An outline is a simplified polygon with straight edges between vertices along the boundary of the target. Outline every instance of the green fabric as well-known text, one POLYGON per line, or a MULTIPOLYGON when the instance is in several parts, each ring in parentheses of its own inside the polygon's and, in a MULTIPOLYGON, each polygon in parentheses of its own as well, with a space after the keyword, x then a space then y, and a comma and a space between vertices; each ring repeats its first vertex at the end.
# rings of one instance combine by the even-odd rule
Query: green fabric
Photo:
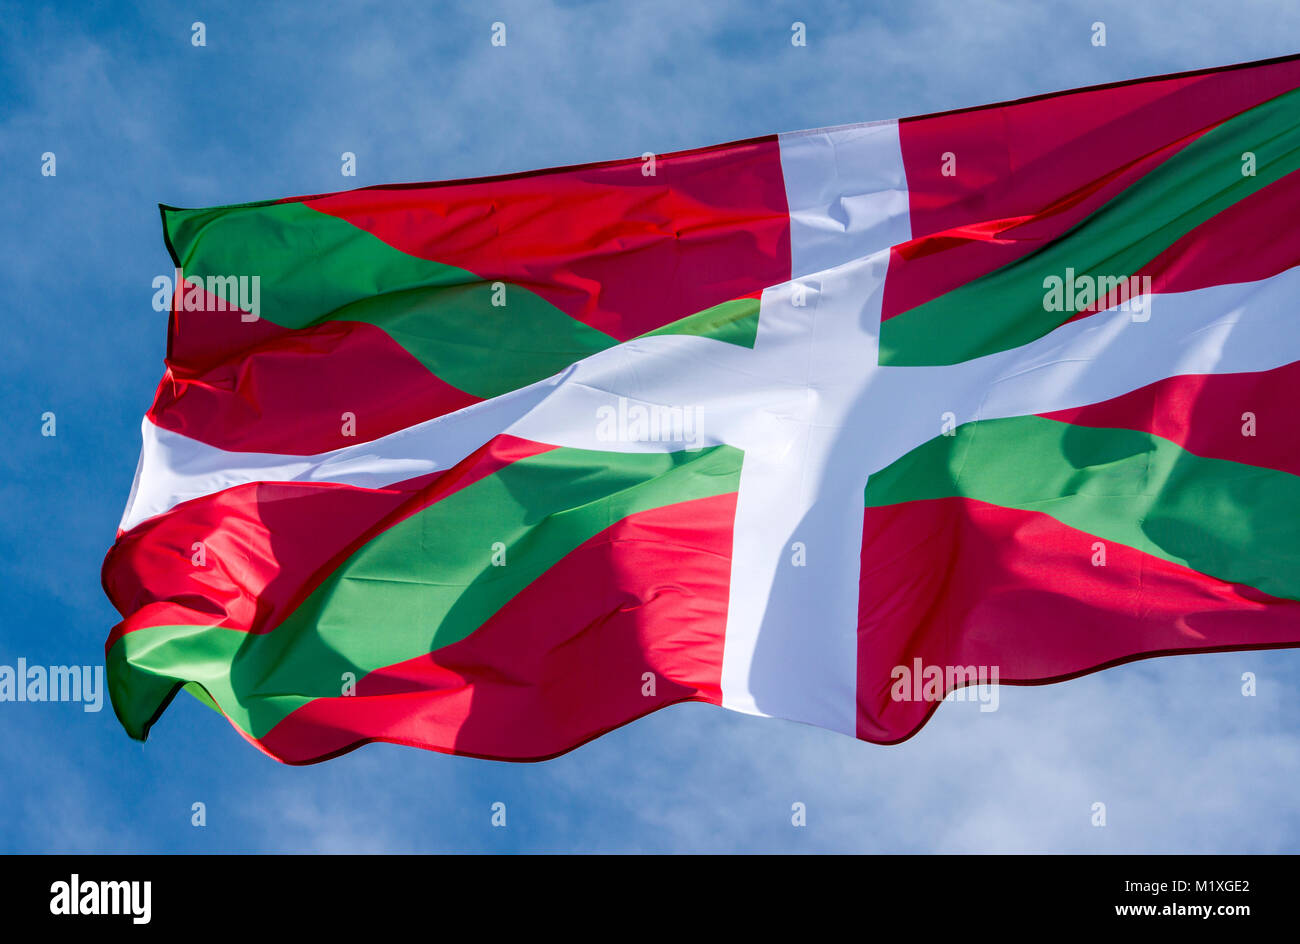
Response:
POLYGON ((1300 89, 1257 106, 1207 131, 1052 243, 982 277, 881 323, 880 364, 907 366, 952 364, 1023 345, 1047 334, 1078 312, 1045 310, 1045 280, 1052 276, 1064 278, 1067 269, 1093 279, 1131 276, 1190 231, 1227 208, 1300 167, 1300 89), (1249 151, 1256 155, 1256 176, 1242 176, 1242 154, 1249 151))
POLYGON ((1300 477, 1284 472, 1195 455, 1161 437, 1142 431, 1083 427, 1034 416, 966 423, 951 436, 937 436, 871 477, 864 493, 868 508, 942 497, 964 497, 1000 506, 1044 513, 1064 524, 1106 541, 1114 541, 1226 581, 1246 584, 1280 597, 1300 599, 1300 545, 1295 540, 1295 521, 1300 515, 1300 477))
POLYGON ((120 637, 109 655, 112 700, 124 725, 133 737, 142 738, 159 705, 181 682, 199 683, 239 728, 258 738, 290 712, 315 697, 340 695, 344 672, 355 676, 416 657, 465 638, 503 606, 575 548, 630 514, 737 490, 742 454, 732 447, 720 446, 692 452, 622 454, 560 448, 522 459, 446 497, 376 536, 333 572, 283 623, 264 635, 217 627, 169 626, 137 629, 120 637), (493 544, 504 544, 507 566, 492 566, 493 544))
MULTIPOLYGON (((332 320, 375 324, 444 382, 481 398, 491 398, 548 377, 583 358, 617 344, 618 340, 571 317, 535 293, 519 286, 485 280, 466 270, 409 255, 346 221, 296 202, 187 210, 163 208, 164 226, 173 254, 187 277, 260 276, 260 318, 294 330, 332 320)), ((692 315, 650 333, 698 334, 752 347, 757 325, 758 300, 741 298, 692 315)))

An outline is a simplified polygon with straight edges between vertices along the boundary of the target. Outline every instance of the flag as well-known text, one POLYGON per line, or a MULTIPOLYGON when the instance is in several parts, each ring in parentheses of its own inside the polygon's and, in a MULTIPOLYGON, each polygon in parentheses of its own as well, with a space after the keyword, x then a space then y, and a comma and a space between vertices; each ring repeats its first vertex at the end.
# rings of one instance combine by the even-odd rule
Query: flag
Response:
POLYGON ((915 733, 945 697, 975 697, 996 708, 996 684, 1054 681, 1141 657, 1300 644, 1300 319, 1300 58, 1291 57, 918 117, 783 134, 695 150, 491 178, 383 187, 205 209, 161 208, 174 274, 156 284, 170 316, 165 375, 144 421, 141 460, 102 582, 122 618, 105 643, 112 704, 129 735, 141 739, 181 688, 221 713, 254 746, 288 764, 318 761, 375 740, 502 760, 549 758, 668 704, 697 700, 891 744, 915 733))

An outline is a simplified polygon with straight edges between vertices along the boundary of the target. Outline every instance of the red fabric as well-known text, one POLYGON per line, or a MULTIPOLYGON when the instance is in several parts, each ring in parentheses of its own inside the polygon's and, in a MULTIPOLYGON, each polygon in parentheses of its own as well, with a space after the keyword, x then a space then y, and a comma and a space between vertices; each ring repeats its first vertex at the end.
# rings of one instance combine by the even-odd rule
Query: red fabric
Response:
POLYGON ((1277 599, 1250 587, 1228 583, 1114 542, 1105 542, 1106 566, 1092 566, 1096 536, 1073 529, 1042 513, 1005 508, 963 498, 943 498, 865 509, 860 585, 858 644, 858 737, 888 744, 913 735, 938 705, 936 701, 891 699, 892 671, 920 657, 924 666, 997 666, 1001 683, 1053 681, 1144 656, 1225 649, 1273 648, 1300 645, 1300 601, 1277 599))
POLYGON ((620 340, 627 340, 713 306, 789 280, 791 260, 788 212, 778 141, 775 136, 657 157, 654 177, 643 174, 643 161, 634 159, 486 179, 363 189, 302 199, 308 206, 344 219, 408 254, 463 268, 491 281, 497 279, 532 290, 567 314, 620 340))
POLYGON ((469 637, 424 656, 367 674, 358 683, 355 695, 314 699, 293 712, 261 739, 262 750, 287 763, 313 762, 377 740, 490 758, 539 759, 569 750, 605 732, 672 703, 689 700, 719 703, 736 495, 728 494, 657 508, 629 516, 578 547, 521 592, 469 637), (655 694, 643 695, 645 672, 655 676, 655 694))
POLYGON ((893 317, 1025 255, 1057 237, 1132 182, 1212 126, 1248 108, 1300 86, 1300 60, 1051 95, 1015 103, 900 121, 898 131, 908 182, 912 241, 893 250, 883 299, 883 318, 893 317), (943 154, 956 155, 956 175, 942 176, 943 154))
POLYGON ((338 320, 292 331, 263 320, 241 323, 238 312, 186 312, 186 344, 203 357, 204 367, 189 366, 198 358, 173 357, 147 416, 160 427, 227 451, 311 455, 378 438, 480 401, 440 379, 376 325, 338 320), (355 439, 342 436, 344 412, 355 415, 355 439))
POLYGON ((377 490, 332 483, 254 483, 230 488, 180 504, 166 514, 146 521, 120 537, 105 559, 102 574, 105 591, 123 617, 107 639, 106 652, 125 633, 148 626, 181 625, 221 626, 256 633, 269 632, 321 583, 338 565, 374 535, 510 463, 555 447, 501 435, 451 469, 377 490), (192 564, 194 542, 203 542, 206 564, 202 568, 192 564))
MULTIPOLYGON (((1185 292, 1217 285, 1255 281, 1270 278, 1300 263, 1300 228, 1294 224, 1300 217, 1300 172, 1294 172, 1244 198, 1186 234, 1149 263, 1138 274, 1152 277, 1152 291, 1159 293, 1185 292), (1261 232, 1268 234, 1268 239, 1260 239, 1261 232)), ((1153 311, 1159 311, 1158 300, 1153 311)))
POLYGON ((1179 376, 1161 380, 1119 397, 1096 404, 1042 414, 1048 418, 1082 426, 1142 430, 1165 438, 1196 455, 1300 474, 1300 450, 1296 449, 1292 411, 1300 398, 1300 361, 1267 372, 1179 376), (1243 413, 1254 413, 1256 436, 1243 436, 1243 413))
POLYGON ((334 321, 294 330, 263 319, 243 322, 241 309, 226 309, 216 296, 189 286, 185 292, 199 292, 203 300, 200 311, 177 310, 181 294, 175 294, 169 325, 167 368, 147 415, 155 425, 227 451, 301 455, 319 454, 361 441, 368 441, 478 402, 479 398, 452 386, 434 375, 382 329, 363 322, 334 321), (344 411, 356 416, 356 438, 342 437, 344 411))

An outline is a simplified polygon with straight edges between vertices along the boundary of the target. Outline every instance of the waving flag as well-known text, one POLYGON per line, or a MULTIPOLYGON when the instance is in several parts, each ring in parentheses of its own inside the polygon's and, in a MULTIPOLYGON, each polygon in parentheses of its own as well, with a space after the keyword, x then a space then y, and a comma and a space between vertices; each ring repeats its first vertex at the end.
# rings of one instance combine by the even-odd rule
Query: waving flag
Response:
POLYGON ((374 739, 505 760, 550 757, 667 704, 690 700, 815 724, 884 744, 911 736, 947 693, 971 684, 1044 682, 1155 654, 1300 644, 1300 313, 1300 60, 1294 58, 1113 85, 926 117, 786 134, 692 151, 487 179, 382 187, 280 201, 161 213, 176 271, 165 376, 143 424, 144 450, 103 584, 123 618, 106 642, 112 702, 128 733, 141 739, 181 687, 216 709, 261 750, 290 764, 320 760, 374 739))

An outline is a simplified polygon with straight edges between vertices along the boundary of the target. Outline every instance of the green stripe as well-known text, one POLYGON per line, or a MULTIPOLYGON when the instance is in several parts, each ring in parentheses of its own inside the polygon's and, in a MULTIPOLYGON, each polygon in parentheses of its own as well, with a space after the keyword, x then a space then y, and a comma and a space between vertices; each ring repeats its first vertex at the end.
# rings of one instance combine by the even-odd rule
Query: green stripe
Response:
POLYGON ((1089 428, 1033 416, 970 423, 958 428, 953 436, 938 436, 869 478, 864 498, 868 508, 943 497, 964 497, 1010 508, 1042 512, 1071 527, 1106 540, 1117 542, 1223 580, 1249 585, 1279 597, 1300 599, 1300 544, 1295 539, 1295 522, 1300 516, 1300 477, 1284 472, 1195 455, 1164 438, 1143 431, 1089 428))
MULTIPOLYGON (((168 245, 187 276, 260 276, 260 317, 292 330, 331 320, 363 322, 380 327, 439 378, 473 395, 488 399, 551 376, 583 358, 620 343, 615 338, 567 315, 542 297, 522 287, 488 281, 466 270, 406 254, 349 222, 296 202, 185 210, 163 208, 168 245)), ((752 347, 757 314, 757 301, 741 299, 686 318, 651 333, 700 334, 752 347)))
POLYGON ((123 724, 132 735, 141 738, 158 705, 180 682, 199 682, 237 725, 258 738, 291 711, 315 697, 339 696, 345 671, 356 676, 421 655, 463 639, 572 550, 615 523, 637 512, 737 490, 742 453, 723 445, 696 452, 623 454, 561 448, 520 460, 472 484, 386 530, 356 552, 271 633, 256 635, 224 628, 171 626, 141 629, 123 635, 109 655, 110 693, 123 724), (493 545, 498 541, 506 547, 506 566, 492 566, 493 545))
POLYGON ((1065 278, 1067 268, 1093 279, 1132 276, 1188 232, 1227 208, 1300 167, 1300 89, 1257 106, 1206 132, 1051 244, 954 290, 882 323, 879 363, 906 366, 952 364, 1023 345, 1049 333, 1077 312, 1044 310, 1045 280, 1053 276, 1065 278), (1256 176, 1242 176, 1243 152, 1256 154, 1256 176))
POLYGON ((378 326, 441 379, 469 393, 488 399, 553 375, 578 360, 618 343, 614 338, 566 315, 536 294, 515 286, 505 286, 504 305, 493 306, 493 283, 463 269, 407 255, 348 222, 296 202, 198 210, 163 210, 167 235, 177 259, 187 276, 260 275, 261 317, 292 330, 331 320, 363 322, 378 326))

